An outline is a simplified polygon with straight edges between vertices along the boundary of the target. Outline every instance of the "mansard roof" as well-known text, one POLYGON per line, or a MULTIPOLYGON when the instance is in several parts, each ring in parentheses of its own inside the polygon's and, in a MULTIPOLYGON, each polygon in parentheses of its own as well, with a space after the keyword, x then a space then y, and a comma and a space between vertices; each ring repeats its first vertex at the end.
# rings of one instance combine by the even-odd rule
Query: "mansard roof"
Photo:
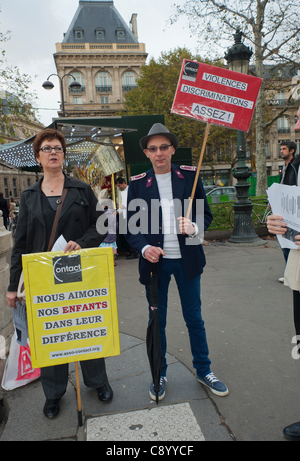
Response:
POLYGON ((64 35, 63 43, 138 43, 137 39, 132 32, 115 7, 113 1, 105 0, 80 0, 78 8, 66 34, 64 35))

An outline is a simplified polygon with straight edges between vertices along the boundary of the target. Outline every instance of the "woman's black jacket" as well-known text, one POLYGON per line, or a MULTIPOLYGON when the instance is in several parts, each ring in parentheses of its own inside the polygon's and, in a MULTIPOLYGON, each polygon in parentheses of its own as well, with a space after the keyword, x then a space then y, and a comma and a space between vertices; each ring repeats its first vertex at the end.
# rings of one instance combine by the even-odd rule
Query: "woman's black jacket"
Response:
MULTIPOLYGON (((98 247, 106 237, 106 234, 98 234, 96 227, 97 218, 104 212, 97 209, 98 201, 93 191, 89 185, 81 181, 65 176, 65 180, 64 187, 68 187, 68 192, 65 198, 59 219, 55 240, 62 234, 67 241, 72 240, 77 242, 83 248, 87 248, 98 247)), ((9 291, 17 291, 19 279, 22 269, 22 254, 44 252, 46 245, 46 227, 43 214, 42 203, 41 178, 38 182, 24 191, 21 196, 19 215, 15 238, 15 242, 12 253, 11 262, 9 291)))

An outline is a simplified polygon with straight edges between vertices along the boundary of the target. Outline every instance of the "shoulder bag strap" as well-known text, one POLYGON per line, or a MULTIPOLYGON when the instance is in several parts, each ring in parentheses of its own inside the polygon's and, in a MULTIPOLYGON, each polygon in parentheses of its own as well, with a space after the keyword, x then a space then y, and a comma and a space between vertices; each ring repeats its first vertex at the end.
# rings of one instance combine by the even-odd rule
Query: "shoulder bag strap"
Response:
POLYGON ((68 191, 68 188, 64 188, 61 197, 60 202, 58 205, 55 216, 51 233, 50 237, 47 251, 50 252, 54 244, 54 241, 58 223, 59 218, 63 204, 65 198, 68 191))

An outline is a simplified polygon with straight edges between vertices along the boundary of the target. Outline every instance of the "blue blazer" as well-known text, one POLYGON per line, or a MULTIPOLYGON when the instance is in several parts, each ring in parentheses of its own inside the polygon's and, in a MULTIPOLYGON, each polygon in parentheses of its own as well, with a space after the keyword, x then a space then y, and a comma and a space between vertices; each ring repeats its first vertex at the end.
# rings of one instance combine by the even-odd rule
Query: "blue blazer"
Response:
MULTIPOLYGON (((131 178, 129 185, 127 207, 127 233, 125 236, 130 246, 140 253, 139 268, 140 278, 140 282, 145 285, 149 283, 152 264, 141 255, 141 251, 145 245, 157 246, 163 248, 164 238, 162 226, 162 211, 159 205, 160 196, 153 168, 146 173, 131 178), (139 232, 135 234, 130 228, 134 221, 139 227, 139 232), (153 231, 153 223, 157 223, 153 231)), ((191 167, 180 167, 172 164, 171 173, 172 188, 173 194, 175 219, 185 278, 188 281, 201 274, 206 263, 204 252, 199 234, 193 240, 187 236, 180 234, 178 223, 176 218, 182 216, 186 216, 188 200, 191 195, 195 177, 195 169, 191 167)), ((199 178, 196 189, 190 218, 192 222, 200 222, 199 219, 205 220, 202 226, 202 231, 205 231, 209 226, 213 218, 205 194, 201 179, 199 178), (204 214, 199 215, 199 206, 196 208, 196 199, 202 199, 204 206, 204 214), (198 211, 198 217, 195 215, 198 211)), ((157 264, 157 269, 158 281, 161 269, 162 256, 157 264)))

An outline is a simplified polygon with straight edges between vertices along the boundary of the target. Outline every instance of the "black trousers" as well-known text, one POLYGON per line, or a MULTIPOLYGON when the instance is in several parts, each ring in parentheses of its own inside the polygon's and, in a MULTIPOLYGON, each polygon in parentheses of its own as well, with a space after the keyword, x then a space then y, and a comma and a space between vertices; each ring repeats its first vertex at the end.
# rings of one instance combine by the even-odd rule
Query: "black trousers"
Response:
MULTIPOLYGON (((50 367, 45 367, 41 368, 41 381, 46 399, 60 399, 65 394, 68 382, 68 364, 63 364, 50 367)), ((80 362, 84 381, 84 384, 88 387, 95 388, 99 388, 106 384, 108 380, 106 372, 105 360, 102 358, 80 362)))
MULTIPOLYGON (((294 318, 294 322, 296 334, 299 338, 300 340, 300 295, 299 291, 294 291, 293 289, 293 300, 294 318)), ((298 345, 300 342, 299 340, 298 345)))

